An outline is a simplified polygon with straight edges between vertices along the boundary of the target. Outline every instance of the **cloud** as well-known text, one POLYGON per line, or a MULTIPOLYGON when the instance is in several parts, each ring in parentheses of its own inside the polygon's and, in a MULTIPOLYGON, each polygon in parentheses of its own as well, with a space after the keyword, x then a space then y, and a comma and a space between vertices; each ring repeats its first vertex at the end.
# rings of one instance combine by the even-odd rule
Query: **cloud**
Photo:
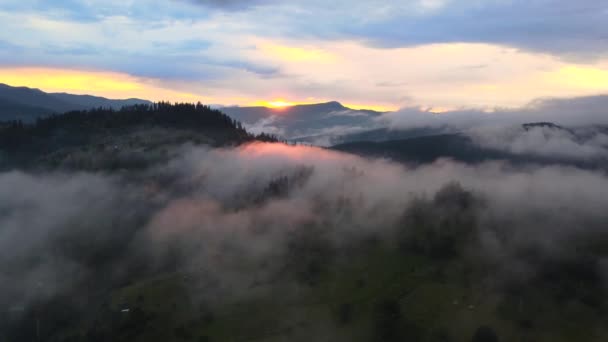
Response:
MULTIPOLYGON (((213 10, 209 7, 187 1, 152 1, 140 3, 110 1, 62 2, 52 5, 34 0, 23 3, 10 1, 0 5, 0 19, 7 29, 0 32, 0 39, 7 48, 0 50, 0 63, 6 66, 31 66, 112 71, 156 80, 183 92, 198 93, 213 103, 242 104, 282 97, 298 103, 311 98, 387 108, 416 104, 448 108, 465 107, 519 106, 537 97, 586 96, 606 91, 606 57, 596 50, 606 45, 596 39, 588 43, 590 47, 576 46, 574 54, 587 53, 596 57, 564 58, 564 54, 532 50, 505 41, 472 37, 445 38, 441 32, 455 33, 468 25, 481 25, 486 19, 470 20, 472 16, 483 15, 488 8, 505 6, 505 2, 458 2, 437 2, 433 9, 420 1, 390 2, 381 5, 360 1, 326 3, 274 2, 241 10, 213 10), (449 23, 441 16, 454 16, 463 22, 451 23, 456 27, 443 27, 449 23), (412 29, 394 30, 405 25, 412 29)), ((545 24, 541 6, 515 2, 511 11, 522 10, 511 18, 487 21, 487 25, 516 26, 527 20, 542 20, 535 26, 556 25, 555 30, 542 29, 542 42, 557 40, 556 46, 565 46, 566 33, 547 37, 567 27, 571 16, 545 24), (530 16, 524 13, 526 6, 536 6, 530 16)), ((544 10, 584 11, 576 6, 559 3, 544 10)), ((575 34, 582 39, 590 39, 603 30, 601 25, 588 34, 575 34)), ((489 31, 486 27, 477 27, 471 32, 480 34, 489 31)), ((519 34, 528 39, 531 28, 525 27, 519 34)), ((494 8, 495 13, 510 13, 506 10, 494 8)), ((508 34, 516 34, 517 30, 505 29, 508 34)), ((242 6, 230 1, 227 6, 242 6)))
MULTIPOLYGON (((8 307, 28 302, 35 296, 49 297, 78 289, 84 281, 102 287, 168 268, 196 274, 203 282, 216 285, 205 291, 212 299, 216 293, 248 295, 251 284, 275 277, 283 267, 293 234, 312 232, 324 237, 334 249, 349 245, 370 236, 392 240, 396 229, 410 229, 402 220, 407 208, 420 198, 432 198, 447 182, 456 181, 486 204, 475 214, 483 244, 479 247, 484 252, 507 263, 521 246, 537 245, 542 254, 565 248, 570 237, 580 234, 587 236, 603 232, 608 182, 604 173, 554 166, 519 169, 504 163, 489 163, 474 166, 445 161, 410 169, 382 160, 370 160, 318 148, 257 143, 235 148, 219 149, 184 147, 168 165, 145 171, 146 177, 133 178, 98 174, 28 174, 13 172, 0 174, 0 204, 0 286, 0 301, 8 307)), ((290 282, 288 276, 276 280, 290 282)))
POLYGON ((443 6, 439 12, 433 12, 429 15, 415 16, 397 15, 389 20, 346 29, 353 35, 367 36, 370 42, 378 45, 390 47, 447 42, 482 42, 506 45, 528 50, 553 54, 569 59, 593 59, 606 54, 605 43, 608 31, 608 27, 605 23, 607 7, 602 1, 578 3, 562 0, 550 0, 548 1, 490 1, 481 3, 472 1, 449 2, 443 6))
POLYGON ((87 94, 94 93, 98 95, 113 98, 119 98, 136 97, 154 100, 162 100, 170 98, 176 101, 188 101, 192 102, 202 98, 186 92, 181 92, 172 90, 152 79, 138 78, 127 74, 119 73, 88 71, 82 71, 70 69, 36 68, 18 68, 0 68, 0 75, 4 82, 14 86, 25 86, 42 89, 49 92, 68 92, 78 94, 87 94))
POLYGON ((446 110, 439 113, 432 109, 410 108, 405 108, 398 111, 385 114, 380 120, 387 123, 392 127, 400 129, 427 127, 445 127, 460 130, 486 126, 517 125, 536 122, 550 122, 569 127, 575 127, 595 125, 608 125, 608 120, 605 109, 608 104, 608 95, 603 95, 572 98, 560 98, 538 99, 531 102, 527 105, 519 108, 499 108, 489 111, 474 109, 466 109, 446 110))
MULTIPOLYGON (((531 51, 553 54, 566 59, 589 61, 605 55, 607 51, 604 47, 608 32, 605 22, 608 8, 602 1, 596 0, 579 3, 563 0, 523 1, 429 1, 390 1, 379 4, 367 1, 336 1, 329 3, 318 1, 299 1, 293 2, 269 1, 274 13, 267 23, 271 27, 281 27, 280 31, 291 37, 312 37, 324 40, 341 40, 346 39, 363 40, 374 46, 389 48, 455 42, 498 44, 531 51)), ((234 8, 240 9, 254 7, 240 1, 205 1, 206 5, 229 9, 234 8)), ((262 8, 242 14, 245 20, 262 17, 267 9, 262 8)), ((267 36, 271 30, 265 25, 256 25, 255 29, 267 36)))
POLYGON ((608 155, 608 135, 605 129, 608 124, 605 108, 608 104, 608 95, 595 96, 566 99, 538 99, 521 108, 505 109, 497 109, 491 112, 472 109, 450 110, 436 114, 432 109, 406 108, 396 112, 384 114, 379 120, 397 130, 405 129, 428 128, 443 129, 446 133, 463 132, 472 138, 473 142, 482 147, 499 150, 515 154, 540 156, 559 159, 563 158, 573 160, 605 160, 608 155), (538 125, 523 127, 528 123, 542 123, 538 125), (547 125, 543 123, 551 123, 556 125, 547 125))
MULTIPOLYGON (((4 335, 13 336, 14 329, 26 335, 31 329, 32 313, 49 315, 58 310, 73 323, 126 307, 137 308, 139 289, 162 289, 162 295, 171 298, 173 289, 155 284, 171 284, 179 278, 179 304, 218 314, 223 322, 226 306, 262 298, 296 299, 298 304, 317 294, 325 273, 341 269, 355 258, 367 258, 366 248, 404 248, 418 243, 457 259, 459 266, 484 269, 482 281, 492 284, 493 296, 516 283, 528 288, 552 289, 569 285, 553 278, 550 284, 539 282, 545 264, 580 256, 579 241, 595 241, 605 234, 608 181, 604 173, 555 166, 521 169, 500 162, 473 166, 445 161, 410 169, 384 160, 370 160, 322 149, 271 144, 253 144, 234 148, 218 149, 185 147, 168 164, 136 174, 25 174, 20 172, 0 173, 0 204, 0 307, 11 309, 11 322, 2 322, 4 335), (111 296, 111 306, 104 306, 111 296)), ((334 329, 330 316, 320 315, 307 324, 305 339, 310 337, 310 326, 322 325, 334 329)), ((143 293, 146 313, 158 311, 146 305, 156 302, 155 290, 143 293)), ((591 272, 602 272, 586 254, 584 261, 591 272)), ((288 312, 297 315, 309 312, 294 304, 288 312)), ((572 279, 567 269, 558 268, 562 276, 572 279)), ((577 286, 587 289, 589 284, 577 280, 577 286)), ((361 274, 367 283, 376 281, 361 274)))
POLYGON ((42 14, 51 19, 59 20, 76 21, 82 23, 94 23, 112 17, 130 17, 143 21, 157 22, 168 19, 199 19, 207 17, 207 13, 198 6, 194 6, 187 1, 175 0, 168 1, 164 0, 148 0, 144 2, 134 2, 115 0, 94 0, 90 1, 76 0, 59 0, 52 3, 39 0, 27 0, 21 1, 7 0, 0 3, 0 10, 16 14, 26 13, 30 15, 37 15, 42 14))
MULTIPOLYGON (((129 240, 137 225, 139 216, 145 200, 140 202, 137 193, 118 187, 115 179, 89 174, 50 174, 38 176, 16 172, 0 173, 0 182, 4 190, 0 194, 0 277, 1 288, 0 301, 5 304, 15 299, 28 303, 34 300, 48 299, 71 288, 87 277, 95 277, 96 272, 107 267, 126 253, 129 240), (100 260, 91 252, 93 248, 106 253, 110 248, 113 252, 100 260), (127 205, 129 210, 115 210, 114 205, 127 205)), ((110 267, 108 275, 112 277, 110 267)))
POLYGON ((264 133, 273 134, 279 136, 284 136, 285 133, 284 130, 276 125, 275 124, 277 120, 277 116, 269 116, 264 118, 263 118, 250 125, 246 125, 248 131, 254 134, 259 134, 264 133))
POLYGON ((272 3, 277 1, 275 0, 186 0, 192 3, 218 9, 227 10, 243 10, 251 8, 257 6, 272 3))
POLYGON ((480 147, 500 150, 519 155, 534 155, 558 159, 581 160, 606 160, 608 156, 608 133, 592 129, 581 129, 573 131, 557 127, 547 126, 538 126, 530 128, 525 128, 521 126, 513 127, 493 127, 478 128, 467 132, 480 147))

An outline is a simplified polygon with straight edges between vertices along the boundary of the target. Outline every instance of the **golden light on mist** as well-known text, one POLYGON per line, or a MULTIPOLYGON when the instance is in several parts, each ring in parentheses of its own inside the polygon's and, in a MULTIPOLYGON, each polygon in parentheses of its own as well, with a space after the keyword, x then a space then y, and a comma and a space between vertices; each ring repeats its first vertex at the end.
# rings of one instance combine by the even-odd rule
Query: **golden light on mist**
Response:
POLYGON ((314 146, 294 146, 278 143, 253 142, 239 147, 238 151, 241 158, 249 159, 268 158, 286 158, 297 161, 307 160, 313 158, 316 160, 336 160, 336 158, 343 158, 345 159, 357 157, 345 155, 314 146))

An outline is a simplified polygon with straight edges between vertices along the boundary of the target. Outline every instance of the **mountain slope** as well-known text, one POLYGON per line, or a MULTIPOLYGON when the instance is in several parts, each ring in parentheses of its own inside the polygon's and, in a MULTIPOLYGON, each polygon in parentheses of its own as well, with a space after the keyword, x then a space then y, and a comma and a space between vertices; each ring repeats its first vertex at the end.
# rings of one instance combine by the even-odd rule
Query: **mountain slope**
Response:
POLYGON ((37 117, 49 115, 54 112, 48 108, 37 106, 33 106, 17 102, 7 99, 0 98, 0 121, 17 120, 21 120, 25 122, 34 121, 37 117))
POLYGON ((479 162, 490 159, 504 159, 508 157, 508 154, 496 151, 485 150, 473 144, 467 136, 460 134, 444 134, 440 135, 418 137, 407 139, 373 142, 365 141, 342 144, 334 146, 333 149, 365 156, 382 157, 398 161, 414 163, 429 163, 443 157, 450 158, 469 163, 479 162))
POLYGON ((232 117, 242 122, 253 131, 264 131, 277 134, 289 139, 307 136, 334 134, 343 134, 353 130, 373 127, 377 125, 374 120, 383 113, 370 110, 353 110, 335 101, 324 103, 305 105, 299 105, 283 108, 251 107, 226 107, 221 109, 232 117))
MULTIPOLYGON (((82 109, 82 106, 67 102, 61 99, 55 97, 38 89, 34 89, 25 87, 12 87, 4 84, 0 84, 0 101, 3 103, 7 102, 13 104, 13 108, 17 105, 27 108, 36 107, 46 109, 47 112, 65 112, 71 110, 82 109)), ((0 117, 4 119, 8 116, 13 115, 11 112, 6 112, 0 113, 0 117)))
POLYGON ((87 95, 75 95, 63 93, 47 93, 37 89, 22 87, 14 87, 0 83, 0 121, 21 120, 29 123, 39 117, 45 116, 54 113, 61 113, 74 110, 82 110, 100 107, 118 109, 125 105, 142 104, 152 104, 149 101, 137 99, 119 100, 114 100, 87 95))
MULTIPOLYGON (((514 153, 510 151, 480 144, 464 133, 454 133, 452 134, 442 134, 387 141, 361 141, 335 145, 332 149, 368 157, 385 158, 410 164, 422 164, 431 163, 442 158, 447 158, 466 163, 477 163, 496 160, 506 160, 516 164, 559 164, 591 169, 608 169, 607 161, 602 158, 577 159, 556 155, 544 155, 532 153, 514 153)), ((538 124, 526 124, 526 130, 538 124)))
POLYGON ((107 109, 95 109, 83 111, 74 111, 39 119, 34 123, 22 123, 18 122, 0 123, 0 170, 16 168, 44 168, 65 167, 82 170, 123 169, 136 169, 167 160, 170 151, 186 144, 217 146, 231 146, 255 140, 266 141, 276 141, 273 137, 266 135, 255 136, 249 133, 237 122, 221 112, 202 105, 158 103, 157 104, 125 107, 118 111, 107 109))
POLYGON ((407 139, 426 136, 445 134, 453 131, 446 128, 423 128, 401 129, 386 128, 379 128, 362 130, 340 135, 330 134, 302 137, 293 139, 294 142, 325 146, 331 146, 359 142, 379 142, 386 141, 407 139))
POLYGON ((109 99, 102 97, 87 95, 77 95, 65 93, 49 93, 54 97, 63 101, 78 105, 88 109, 101 107, 106 108, 112 108, 117 110, 125 106, 129 106, 139 104, 152 104, 152 102, 150 101, 133 98, 129 99, 119 100, 109 99))

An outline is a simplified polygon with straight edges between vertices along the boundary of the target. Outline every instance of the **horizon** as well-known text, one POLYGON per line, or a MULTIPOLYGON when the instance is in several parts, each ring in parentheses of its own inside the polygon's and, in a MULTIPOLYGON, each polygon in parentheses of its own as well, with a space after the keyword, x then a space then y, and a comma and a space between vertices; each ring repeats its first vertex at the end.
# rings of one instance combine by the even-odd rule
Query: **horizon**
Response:
POLYGON ((0 35, 0 80, 10 85, 37 88, 47 92, 61 92, 117 98, 140 98, 153 101, 198 102, 221 105, 284 107, 290 105, 338 101, 350 108, 389 111, 412 107, 435 108, 439 111, 463 108, 518 108, 540 98, 568 98, 606 94, 608 90, 608 48, 605 42, 607 9, 598 1, 573 4, 561 0, 490 2, 426 0, 378 4, 364 1, 334 3, 268 0, 219 2, 202 0, 148 1, 135 4, 116 1, 61 1, 50 4, 9 0, 0 4, 0 16, 6 28, 0 35))
MULTIPOLYGON (((244 105, 232 104, 225 104, 209 103, 203 102, 194 98, 189 100, 178 100, 174 101, 166 99, 154 100, 146 98, 129 97, 125 98, 121 98, 107 97, 102 95, 84 92, 48 91, 44 89, 22 85, 12 85, 0 82, 0 86, 7 86, 13 88, 21 88, 35 90, 50 94, 62 94, 82 96, 90 96, 122 101, 133 100, 139 100, 148 101, 154 103, 164 102, 171 103, 200 103, 217 109, 228 108, 263 108, 270 109, 278 113, 284 110, 292 107, 321 105, 335 103, 340 105, 350 110, 364 110, 373 111, 381 113, 402 112, 406 112, 413 109, 421 113, 438 114, 447 114, 465 111, 481 112, 488 113, 518 110, 525 111, 533 110, 535 106, 548 102, 554 101, 563 102, 596 98, 608 97, 608 93, 592 94, 593 95, 570 97, 546 97, 536 98, 520 106, 508 107, 496 107, 492 108, 486 107, 471 107, 449 108, 422 106, 417 106, 397 108, 392 109, 381 107, 360 105, 344 103, 338 100, 325 100, 317 102, 303 102, 299 103, 284 101, 284 99, 276 99, 272 101, 258 101, 244 105)), ((586 109, 583 105, 580 109, 584 110, 586 109)))

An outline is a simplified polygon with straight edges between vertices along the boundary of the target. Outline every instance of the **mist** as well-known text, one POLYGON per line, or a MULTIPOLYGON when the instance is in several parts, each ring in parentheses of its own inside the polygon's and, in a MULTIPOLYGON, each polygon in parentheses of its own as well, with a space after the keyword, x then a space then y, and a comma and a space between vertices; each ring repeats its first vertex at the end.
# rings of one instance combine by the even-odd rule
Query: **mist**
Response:
POLYGON ((446 184, 456 184, 476 199, 474 212, 475 243, 465 245, 476 257, 497 262, 501 269, 528 269, 517 256, 520 249, 532 246, 548 257, 563 254, 574 237, 592 238, 606 233, 608 178, 604 173, 568 167, 515 167, 501 161, 472 166, 445 160, 413 169, 382 159, 371 160, 318 148, 275 144, 255 143, 239 147, 218 149, 184 146, 169 164, 150 168, 142 179, 99 173, 33 174, 13 172, 0 174, 0 301, 10 307, 19 307, 64 293, 74 286, 88 283, 101 288, 123 282, 146 271, 179 270, 196 275, 199 287, 206 283, 206 298, 238 298, 252 294, 251 285, 274 281, 286 289, 299 283, 281 273, 297 267, 285 256, 292 252, 294 239, 304 241, 307 234, 322 240, 339 260, 341 253, 370 238, 392 241, 398 236, 409 236, 406 214, 417 202, 427 201, 433 216, 441 216, 445 209, 428 201, 445 189, 446 184))
POLYGON ((415 108, 406 108, 393 113, 387 113, 379 120, 395 130, 404 130, 420 128, 430 128, 446 133, 461 133, 469 137, 473 143, 482 148, 497 150, 516 155, 538 156, 556 160, 587 161, 605 160, 608 155, 607 145, 608 137, 605 127, 608 123, 604 109, 608 103, 608 96, 592 96, 569 99, 542 99, 536 100, 521 108, 505 109, 499 108, 489 111, 470 109, 452 110, 440 113, 436 113, 415 108))
POLYGON ((496 126, 509 126, 537 122, 549 122, 568 127, 582 127, 596 125, 608 125, 608 118, 605 114, 605 109, 608 102, 608 95, 598 95, 594 96, 569 98, 557 98, 537 99, 520 108, 493 108, 485 110, 470 108, 454 109, 437 113, 430 110, 423 110, 419 108, 404 108, 398 111, 386 113, 380 120, 387 123, 391 127, 398 129, 429 127, 439 128, 444 127, 460 130, 464 130, 477 127, 496 126))

